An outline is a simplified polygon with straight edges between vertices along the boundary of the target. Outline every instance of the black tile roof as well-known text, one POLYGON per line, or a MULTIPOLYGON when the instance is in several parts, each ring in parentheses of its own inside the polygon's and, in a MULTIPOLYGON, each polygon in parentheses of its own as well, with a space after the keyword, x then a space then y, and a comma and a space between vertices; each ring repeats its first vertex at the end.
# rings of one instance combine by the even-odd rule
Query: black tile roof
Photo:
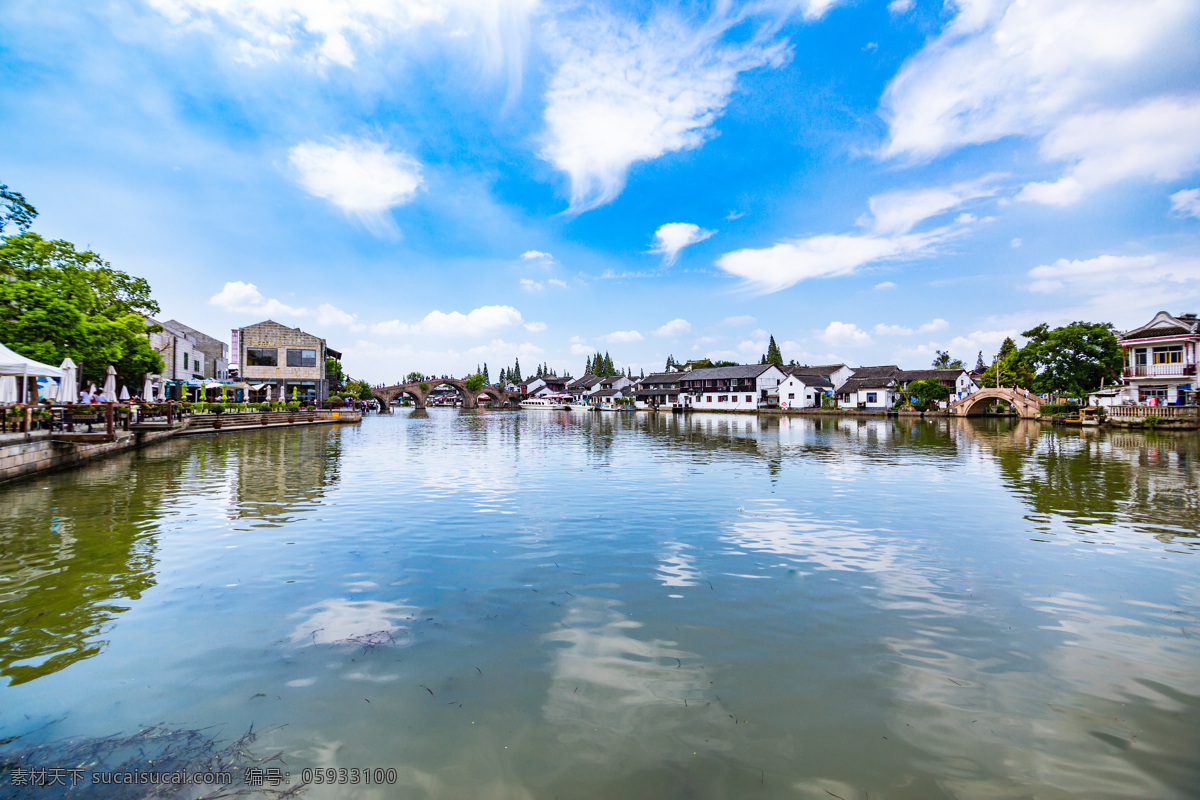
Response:
POLYGON ((740 378, 756 378, 774 365, 768 364, 757 364, 755 365, 742 365, 726 367, 695 369, 689 372, 681 374, 680 380, 684 382, 693 382, 699 380, 704 380, 740 378))

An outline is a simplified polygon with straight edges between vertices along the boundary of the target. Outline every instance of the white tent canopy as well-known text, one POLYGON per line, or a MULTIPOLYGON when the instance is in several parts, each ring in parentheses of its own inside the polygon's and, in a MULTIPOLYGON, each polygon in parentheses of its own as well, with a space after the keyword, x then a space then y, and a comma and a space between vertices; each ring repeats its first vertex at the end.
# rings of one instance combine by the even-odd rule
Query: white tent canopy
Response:
POLYGON ((62 379, 62 369, 29 359, 19 355, 0 343, 0 375, 28 376, 33 377, 48 377, 58 379, 62 379))

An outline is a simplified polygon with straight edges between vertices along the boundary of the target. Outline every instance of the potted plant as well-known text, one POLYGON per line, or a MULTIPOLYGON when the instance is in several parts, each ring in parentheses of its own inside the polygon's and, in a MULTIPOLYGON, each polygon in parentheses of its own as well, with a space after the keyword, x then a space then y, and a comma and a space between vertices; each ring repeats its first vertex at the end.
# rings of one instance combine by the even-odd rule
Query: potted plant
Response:
POLYGON ((222 425, 221 415, 225 412, 225 406, 221 403, 212 403, 207 406, 209 411, 217 417, 212 424, 215 429, 221 429, 222 425))
POLYGON ((299 403, 292 403, 290 402, 285 404, 286 410, 288 413, 288 423, 295 423, 295 414, 299 407, 299 403))
POLYGON ((270 410, 270 403, 263 402, 258 405, 258 409, 261 415, 260 420, 262 425, 267 425, 269 420, 268 414, 270 410))

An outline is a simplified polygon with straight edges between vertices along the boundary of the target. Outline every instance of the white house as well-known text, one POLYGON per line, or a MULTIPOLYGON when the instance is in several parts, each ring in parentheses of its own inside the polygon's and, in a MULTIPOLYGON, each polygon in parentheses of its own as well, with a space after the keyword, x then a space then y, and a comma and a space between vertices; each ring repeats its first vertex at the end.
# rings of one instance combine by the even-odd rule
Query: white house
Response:
POLYGON ((899 370, 893 375, 901 388, 906 388, 910 382, 918 380, 936 380, 951 390, 950 402, 963 398, 979 390, 979 388, 966 370, 961 369, 952 369, 899 370))
POLYGON ((863 410, 887 410, 893 407, 898 396, 899 387, 895 378, 887 375, 880 376, 852 377, 836 390, 836 397, 839 408, 863 410))
POLYGON ((845 364, 830 364, 832 365, 800 366, 789 367, 787 371, 803 374, 821 376, 828 380, 835 389, 839 388, 843 383, 855 374, 855 370, 845 364))
POLYGON ((1198 351, 1200 344, 1200 323, 1195 314, 1182 314, 1177 317, 1160 310, 1148 324, 1123 333, 1119 338, 1124 357, 1123 378, 1126 384, 1119 396, 1120 402, 1154 405, 1174 405, 1194 402, 1198 351))
POLYGON ((769 395, 777 393, 779 385, 787 376, 780 368, 772 364, 759 364, 695 369, 679 375, 681 391, 685 404, 696 410, 757 410, 760 403, 767 403, 769 395))
POLYGON ((834 384, 825 377, 818 375, 810 375, 791 373, 779 385, 778 390, 779 406, 784 409, 819 408, 822 404, 822 399, 825 394, 832 394, 834 390, 834 384))

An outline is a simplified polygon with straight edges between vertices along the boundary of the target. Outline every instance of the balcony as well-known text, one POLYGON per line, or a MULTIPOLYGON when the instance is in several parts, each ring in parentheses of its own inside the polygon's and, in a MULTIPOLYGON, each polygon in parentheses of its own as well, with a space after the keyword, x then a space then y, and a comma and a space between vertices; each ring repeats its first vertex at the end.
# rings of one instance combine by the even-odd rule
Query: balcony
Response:
POLYGON ((1124 377, 1129 378, 1182 377, 1196 375, 1196 364, 1167 364, 1128 366, 1124 367, 1124 377))

